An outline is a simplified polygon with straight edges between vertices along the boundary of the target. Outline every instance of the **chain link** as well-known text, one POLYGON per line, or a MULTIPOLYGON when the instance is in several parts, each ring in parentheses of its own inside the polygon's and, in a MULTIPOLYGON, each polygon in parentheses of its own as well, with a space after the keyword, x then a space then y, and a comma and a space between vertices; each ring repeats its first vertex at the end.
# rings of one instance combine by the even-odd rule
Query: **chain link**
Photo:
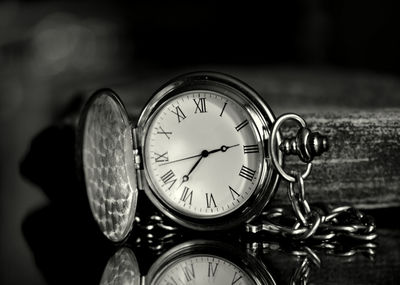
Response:
POLYGON ((327 207, 318 207, 314 206, 311 208, 305 197, 304 180, 300 173, 292 173, 296 179, 295 183, 290 181, 287 194, 292 208, 289 212, 286 208, 272 208, 265 211, 256 219, 246 225, 246 231, 251 233, 266 232, 273 234, 279 234, 285 237, 301 240, 310 239, 322 241, 333 240, 342 237, 364 241, 372 241, 377 237, 376 230, 376 226, 373 218, 350 206, 342 206, 330 209, 327 207))
POLYGON ((317 133, 312 133, 307 127, 307 125, 303 118, 295 114, 285 114, 277 118, 271 132, 271 137, 269 141, 269 150, 271 154, 271 161, 276 170, 289 184, 287 194, 292 209, 290 212, 283 208, 275 208, 269 209, 262 213, 261 216, 246 225, 246 231, 251 233, 266 232, 273 234, 279 234, 285 237, 300 240, 312 239, 322 241, 332 240, 344 237, 355 240, 368 241, 374 240, 377 236, 375 223, 372 217, 365 215, 358 210, 349 206, 343 206, 330 209, 326 207, 311 207, 306 199, 304 181, 310 173, 313 158, 328 150, 329 146, 327 138, 317 133), (277 158, 279 152, 283 152, 288 155, 292 154, 297 155, 302 161, 307 163, 307 171, 303 173, 292 171, 289 176, 277 158), (278 148, 276 147, 280 126, 289 120, 294 120, 300 127, 296 137, 284 140, 278 148))

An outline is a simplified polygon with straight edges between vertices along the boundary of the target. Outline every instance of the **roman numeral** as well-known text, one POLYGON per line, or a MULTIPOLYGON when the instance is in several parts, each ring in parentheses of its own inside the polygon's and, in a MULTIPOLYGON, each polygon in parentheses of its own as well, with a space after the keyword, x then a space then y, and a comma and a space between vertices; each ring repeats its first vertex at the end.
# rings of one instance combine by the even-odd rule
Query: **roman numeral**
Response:
POLYGON ((185 186, 182 194, 180 200, 186 203, 186 202, 189 198, 189 203, 191 206, 192 202, 193 191, 192 189, 189 193, 189 188, 185 186))
POLYGON ((256 172, 256 171, 253 170, 243 165, 242 165, 241 169, 239 173, 239 177, 240 176, 250 181, 252 181, 252 179, 253 179, 256 172))
POLYGON ((178 105, 175 109, 177 110, 173 111, 174 110, 170 111, 175 114, 176 116, 177 114, 178 123, 179 123, 186 118, 185 114, 183 112, 178 105))
POLYGON ((243 146, 244 152, 245 154, 252 153, 257 153, 259 152, 259 148, 257 144, 255 145, 245 145, 243 146))
POLYGON ((222 108, 221 112, 219 116, 223 117, 222 116, 222 115, 224 112, 225 108, 227 104, 227 102, 225 102, 222 108))
POLYGON ((239 274, 236 272, 235 272, 231 285, 233 285, 237 283, 243 276, 239 274), (238 277, 235 276, 238 275, 238 277))
POLYGON ((240 124, 235 127, 236 131, 238 131, 238 132, 247 125, 248 125, 248 120, 246 120, 240 123, 240 124))
POLYGON ((198 100, 194 99, 193 99, 196 105, 195 113, 197 113, 198 110, 200 113, 204 113, 207 112, 206 107, 206 98, 199 98, 198 100))
POLYGON ((161 180, 163 181, 164 185, 169 184, 170 184, 168 188, 170 190, 172 186, 173 186, 177 179, 175 177, 174 171, 170 170, 168 172, 161 176, 161 180))
POLYGON ((228 186, 231 194, 232 195, 232 199, 234 200, 239 197, 240 197, 240 194, 234 190, 231 186, 228 186))
POLYGON ((194 269, 193 264, 190 265, 191 269, 187 266, 182 267, 182 269, 184 273, 185 277, 187 281, 188 282, 189 282, 194 279, 195 279, 195 273, 194 269))
POLYGON ((219 263, 215 263, 215 267, 213 269, 213 264, 212 262, 208 262, 208 277, 214 277, 216 273, 218 265, 219 265, 219 263))
POLYGON ((213 196, 211 192, 210 194, 208 193, 204 194, 206 195, 207 208, 211 208, 211 203, 215 206, 213 207, 217 207, 213 196))
POLYGON ((163 134, 169 139, 170 139, 169 135, 172 135, 172 132, 164 131, 161 126, 158 127, 159 131, 158 129, 157 134, 163 134))
POLYGON ((161 163, 159 162, 168 162, 169 160, 168 156, 168 152, 162 153, 164 154, 159 154, 155 152, 154 153, 155 157, 156 155, 155 160, 155 162, 161 163))

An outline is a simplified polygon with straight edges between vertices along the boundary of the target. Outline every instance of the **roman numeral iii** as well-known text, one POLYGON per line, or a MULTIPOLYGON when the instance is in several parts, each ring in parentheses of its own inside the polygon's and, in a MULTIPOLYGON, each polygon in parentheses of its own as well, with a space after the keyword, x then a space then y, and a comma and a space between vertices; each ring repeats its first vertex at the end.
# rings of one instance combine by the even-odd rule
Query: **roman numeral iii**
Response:
POLYGON ((244 152, 245 154, 252 153, 258 153, 259 151, 259 146, 257 145, 245 145, 243 146, 244 152))
POLYGON ((206 98, 199 98, 198 100, 194 99, 193 99, 196 105, 195 113, 200 112, 200 113, 204 113, 207 112, 206 107, 206 98))
POLYGON ((256 171, 249 168, 243 165, 242 165, 241 169, 239 173, 239 177, 240 176, 250 181, 252 181, 255 175, 256 171))

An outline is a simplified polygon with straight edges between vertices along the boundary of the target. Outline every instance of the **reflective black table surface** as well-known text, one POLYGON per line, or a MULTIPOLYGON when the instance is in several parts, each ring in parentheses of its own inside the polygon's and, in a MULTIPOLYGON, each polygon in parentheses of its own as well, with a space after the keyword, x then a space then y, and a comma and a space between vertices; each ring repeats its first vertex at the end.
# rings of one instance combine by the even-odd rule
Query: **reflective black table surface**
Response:
MULTIPOLYGON (((95 284, 169 284, 291 284, 301 282, 307 282, 311 284, 396 284, 400 279, 400 273, 397 269, 400 264, 400 229, 393 219, 400 212, 397 208, 369 211, 377 220, 379 238, 373 242, 352 243, 345 240, 339 243, 323 244, 301 243, 267 235, 253 235, 240 230, 218 233, 199 233, 182 229, 168 231, 155 227, 146 227, 150 224, 158 225, 154 215, 160 215, 142 193, 139 194, 138 215, 142 218, 140 223, 135 224, 131 235, 125 243, 113 244, 103 236, 91 216, 84 188, 76 175, 74 152, 74 128, 67 124, 48 127, 34 138, 30 148, 22 161, 20 170, 23 177, 39 186, 49 199, 49 203, 30 212, 23 220, 22 229, 23 237, 34 260, 35 269, 42 280, 32 280, 33 283, 64 284, 78 283, 95 284), (59 147, 64 150, 60 154, 59 147)), ((164 217, 166 224, 171 223, 164 217)))

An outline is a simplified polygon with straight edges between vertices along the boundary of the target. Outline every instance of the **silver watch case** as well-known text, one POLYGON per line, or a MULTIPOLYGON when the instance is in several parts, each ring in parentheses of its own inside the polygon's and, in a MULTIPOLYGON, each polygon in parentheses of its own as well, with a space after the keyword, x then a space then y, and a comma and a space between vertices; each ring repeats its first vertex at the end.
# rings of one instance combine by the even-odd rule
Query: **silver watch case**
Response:
MULTIPOLYGON (((121 101, 115 93, 107 89, 97 91, 87 103, 80 118, 80 131, 83 171, 89 201, 94 218, 107 238, 113 241, 120 241, 126 238, 132 228, 136 207, 138 190, 144 190, 147 196, 160 211, 178 224, 191 229, 205 231, 224 230, 236 227, 257 217, 275 194, 279 181, 279 176, 272 164, 268 149, 268 141, 275 118, 270 108, 253 89, 244 83, 230 76, 213 72, 196 72, 177 77, 160 88, 150 99, 143 110, 136 125, 132 124, 129 120, 126 110, 121 101), (221 217, 202 219, 186 216, 172 208, 157 194, 147 171, 146 160, 143 156, 146 135, 152 120, 161 106, 171 98, 183 92, 192 90, 208 90, 220 93, 239 103, 248 113, 255 123, 256 128, 261 138, 264 148, 260 180, 252 196, 236 210, 221 217)), ((277 150, 279 163, 282 163, 282 153, 277 150)), ((281 139, 278 135, 278 146, 281 139)))

